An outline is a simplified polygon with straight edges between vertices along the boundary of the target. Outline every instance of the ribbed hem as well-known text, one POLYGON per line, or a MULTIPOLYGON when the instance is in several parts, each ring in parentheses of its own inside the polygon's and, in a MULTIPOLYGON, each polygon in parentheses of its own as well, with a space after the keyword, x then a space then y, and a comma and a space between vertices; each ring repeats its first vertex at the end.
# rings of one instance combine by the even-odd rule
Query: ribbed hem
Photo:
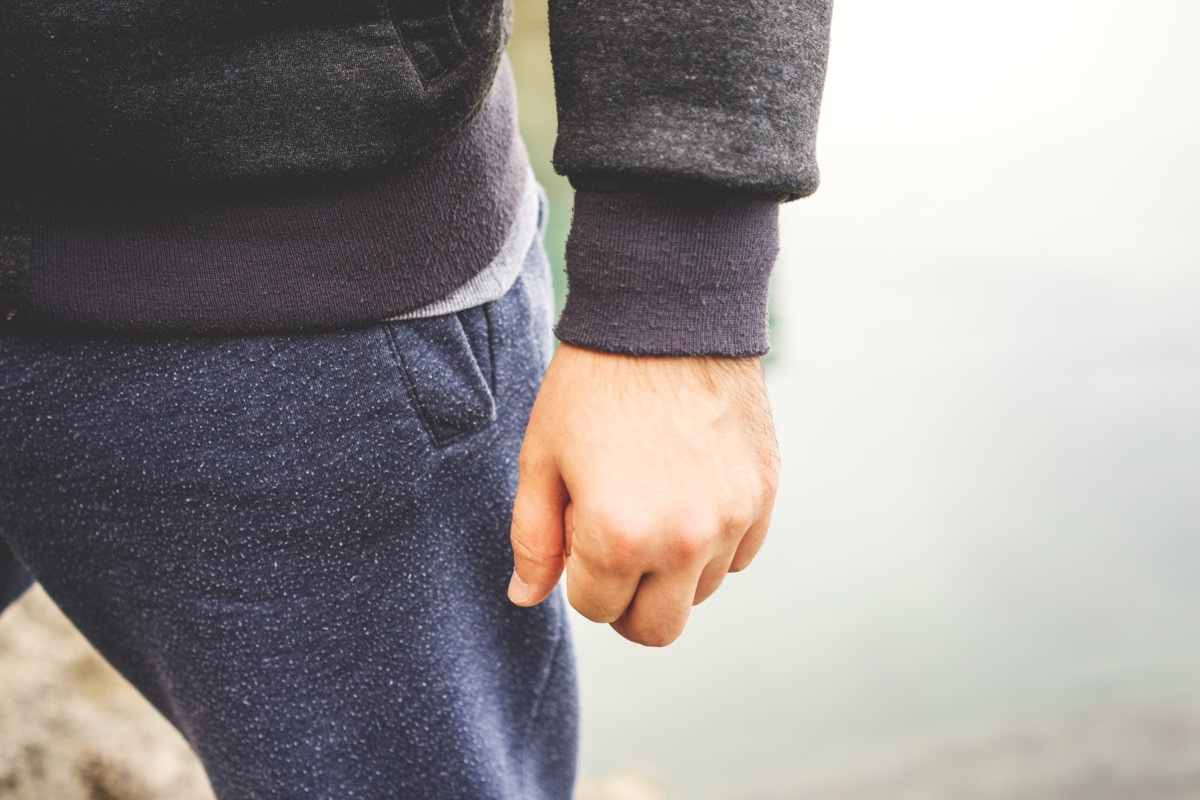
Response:
POLYGON ((741 357, 765 354, 769 348, 767 325, 769 276, 778 252, 778 203, 736 195, 676 189, 610 193, 582 189, 576 192, 572 225, 566 249, 569 296, 555 330, 559 340, 587 348, 628 354, 666 356, 703 355, 741 357))
POLYGON ((53 198, 32 216, 30 310, 17 313, 16 318, 37 324, 134 331, 229 333, 282 332, 366 324, 421 307, 445 297, 483 271, 499 253, 516 218, 529 171, 528 157, 517 132, 513 76, 505 58, 482 108, 457 138, 436 154, 408 168, 368 176, 341 176, 256 186, 180 186, 161 190, 53 198))

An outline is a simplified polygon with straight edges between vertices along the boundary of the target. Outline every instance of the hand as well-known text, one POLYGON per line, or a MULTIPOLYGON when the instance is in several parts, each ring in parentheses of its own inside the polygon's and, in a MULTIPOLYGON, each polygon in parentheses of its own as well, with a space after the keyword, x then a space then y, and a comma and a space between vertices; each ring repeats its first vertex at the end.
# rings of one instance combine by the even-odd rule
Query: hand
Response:
POLYGON ((726 574, 748 566, 765 538, 777 486, 778 456, 759 360, 698 357, 659 358, 609 354, 561 344, 555 353, 531 413, 519 461, 519 479, 511 535, 516 564, 508 595, 519 606, 537 605, 551 592, 565 568, 570 605, 590 620, 608 623, 625 638, 647 645, 664 646, 681 634, 691 608, 715 592, 726 574))

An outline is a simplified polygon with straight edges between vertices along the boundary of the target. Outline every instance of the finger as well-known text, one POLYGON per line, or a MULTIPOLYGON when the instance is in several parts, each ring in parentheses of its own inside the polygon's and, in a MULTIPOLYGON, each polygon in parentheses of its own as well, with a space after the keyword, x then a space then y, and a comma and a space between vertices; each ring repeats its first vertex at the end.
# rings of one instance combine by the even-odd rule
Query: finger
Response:
POLYGON ((693 605, 698 605, 714 593, 720 586, 730 571, 738 549, 747 536, 754 528, 747 529, 745 522, 736 521, 731 521, 726 533, 724 543, 716 554, 705 566, 698 580, 693 605))
POLYGON ((717 590, 730 570, 731 561, 734 555, 730 554, 715 559, 706 565, 698 581, 692 604, 697 605, 701 603, 717 590))
POLYGON ((620 618, 631 604, 638 587, 642 572, 633 570, 619 571, 600 568, 586 559, 586 555, 576 551, 566 559, 567 593, 570 604, 582 615, 593 622, 610 623, 620 618))
POLYGON ((508 599, 520 606, 532 606, 541 602, 552 591, 563 571, 565 542, 563 520, 564 508, 568 500, 567 490, 556 469, 549 468, 538 471, 525 468, 521 471, 514 505, 510 538, 514 556, 514 570, 508 589, 508 599))
POLYGON ((676 640, 682 632, 689 617, 699 575, 695 572, 682 573, 674 571, 648 574, 642 577, 632 602, 625 615, 612 623, 611 627, 627 639, 647 646, 662 647, 676 640))
POLYGON ((738 572, 746 568, 754 558, 763 544, 769 528, 770 518, 768 515, 761 518, 750 528, 742 539, 737 548, 728 570, 730 572, 738 572))

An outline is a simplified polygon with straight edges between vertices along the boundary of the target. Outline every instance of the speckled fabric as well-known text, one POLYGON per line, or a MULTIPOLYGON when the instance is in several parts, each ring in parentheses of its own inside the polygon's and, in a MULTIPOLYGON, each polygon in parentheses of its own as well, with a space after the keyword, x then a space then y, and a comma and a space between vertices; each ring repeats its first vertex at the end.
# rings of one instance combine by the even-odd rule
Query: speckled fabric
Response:
POLYGON ((328 332, 237 336, 38 333, 8 329, 0 333, 0 535, 12 551, 0 551, 0 597, 12 597, 25 579, 13 552, 100 651, 181 730, 200 756, 220 800, 259 798, 568 798, 572 787, 576 746, 576 704, 572 655, 561 596, 533 609, 516 608, 504 596, 512 565, 508 531, 520 439, 550 351, 548 266, 539 237, 514 288, 494 302, 446 315, 328 332))

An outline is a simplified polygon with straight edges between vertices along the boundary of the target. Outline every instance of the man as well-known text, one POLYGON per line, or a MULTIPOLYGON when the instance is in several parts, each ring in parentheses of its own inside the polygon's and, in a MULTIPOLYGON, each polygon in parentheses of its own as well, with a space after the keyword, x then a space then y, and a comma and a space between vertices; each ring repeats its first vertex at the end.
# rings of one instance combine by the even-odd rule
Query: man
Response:
POLYGON ((0 10, 0 147, 5 171, 0 221, 0 537, 0 598, 12 599, 35 577, 100 651, 182 731, 202 759, 218 797, 567 797, 573 778, 576 723, 572 664, 556 582, 565 570, 570 604, 642 644, 666 645, 681 633, 691 607, 752 559, 765 534, 776 483, 774 442, 757 359, 766 349, 766 287, 777 246, 777 205, 816 189, 813 141, 827 42, 829 0, 551 2, 550 21, 560 127, 554 162, 578 190, 567 253, 569 292, 548 370, 546 260, 539 233, 544 211, 515 130, 511 76, 501 56, 511 17, 502 0, 280 0, 196 2, 14 0, 0 10))

